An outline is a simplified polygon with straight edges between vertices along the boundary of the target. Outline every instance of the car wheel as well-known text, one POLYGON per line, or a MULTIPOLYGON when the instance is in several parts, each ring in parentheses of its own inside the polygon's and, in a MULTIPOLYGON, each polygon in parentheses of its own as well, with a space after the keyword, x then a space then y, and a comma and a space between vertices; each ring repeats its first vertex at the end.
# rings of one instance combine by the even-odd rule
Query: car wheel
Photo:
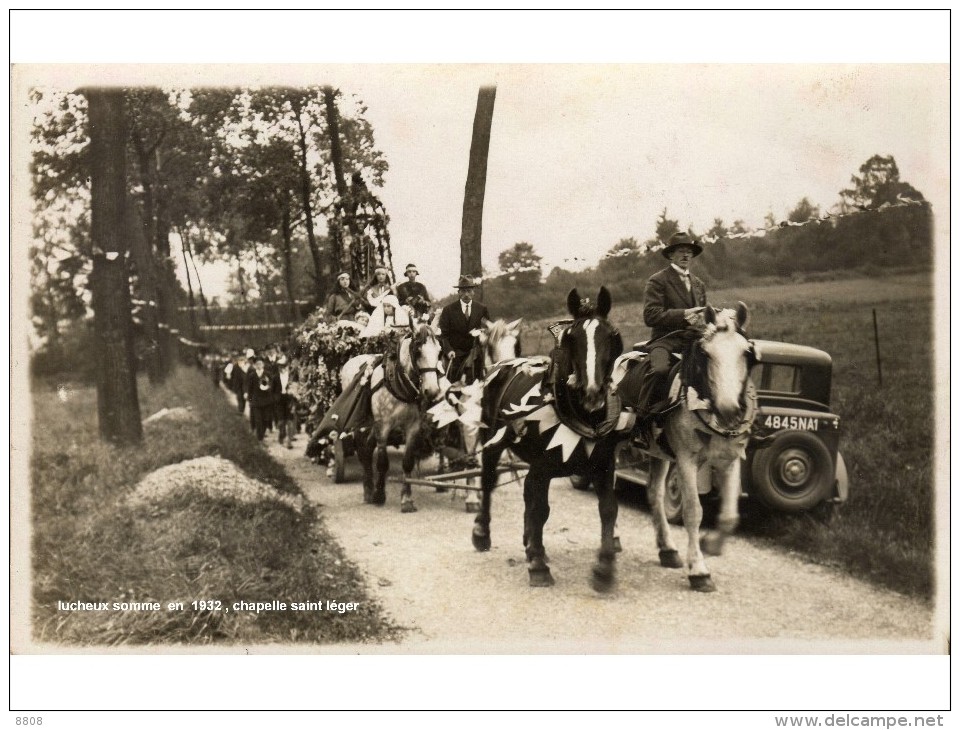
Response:
MULTIPOLYGON (((668 523, 676 525, 683 525, 682 504, 682 494, 679 482, 678 471, 675 464, 671 464, 667 474, 664 495, 664 509, 668 523)), ((649 507, 653 510, 652 497, 648 484, 647 491, 647 496, 649 507)))
POLYGON ((345 469, 346 455, 343 440, 338 437, 334 441, 334 472, 333 477, 334 483, 339 484, 344 482, 345 476, 345 469))
POLYGON ((811 433, 797 431, 784 433, 775 438, 771 445, 755 452, 751 471, 753 492, 767 506, 773 509, 790 512, 807 510, 817 505, 829 496, 834 475, 834 469, 831 456, 823 442, 811 433))

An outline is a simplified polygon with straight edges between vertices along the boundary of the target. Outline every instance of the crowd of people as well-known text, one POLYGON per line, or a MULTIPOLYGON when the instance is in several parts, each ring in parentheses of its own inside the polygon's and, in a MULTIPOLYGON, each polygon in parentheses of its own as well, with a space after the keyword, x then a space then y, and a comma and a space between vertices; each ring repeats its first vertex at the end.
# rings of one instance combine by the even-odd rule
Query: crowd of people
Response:
MULTIPOLYGON (((386 267, 377 267, 370 281, 360 289, 351 288, 350 274, 343 272, 338 276, 336 287, 324 302, 324 324, 335 329, 347 328, 365 339, 406 330, 413 321, 429 321, 434 318, 444 355, 448 380, 455 382, 460 378, 473 344, 475 331, 492 319, 484 303, 474 300, 476 282, 471 276, 461 276, 455 286, 459 297, 435 314, 432 300, 423 284, 417 281, 418 269, 413 263, 405 268, 405 282, 395 286, 386 267)), ((680 232, 672 236, 661 252, 669 264, 649 279, 644 296, 644 321, 652 329, 648 371, 645 375, 642 402, 650 405, 660 396, 673 353, 680 352, 695 331, 701 327, 706 298, 706 288, 703 282, 689 271, 691 261, 702 252, 701 243, 686 233, 680 232)), ((275 428, 280 442, 290 449, 299 429, 297 408, 300 384, 291 369, 286 345, 274 344, 257 353, 248 348, 221 356, 207 355, 203 361, 217 386, 222 386, 234 394, 240 413, 249 412, 250 426, 260 441, 275 428)))
MULTIPOLYGON (((300 396, 295 367, 291 370, 287 344, 275 343, 256 352, 247 347, 229 353, 207 354, 202 360, 215 386, 228 390, 235 397, 238 411, 249 415, 250 427, 261 442, 267 433, 276 430, 278 441, 290 449, 299 430, 298 407, 300 396)), ((344 328, 363 338, 373 338, 389 332, 404 333, 414 321, 429 321, 434 316, 433 302, 425 286, 417 280, 419 273, 414 263, 405 268, 405 281, 395 286, 386 267, 377 267, 368 283, 360 289, 353 289, 348 272, 339 273, 336 286, 324 303, 324 325, 340 331, 344 328)), ((473 315, 467 304, 467 317, 457 317, 449 307, 441 311, 438 319, 445 331, 445 353, 452 366, 466 354, 470 330, 477 327, 488 314, 482 304, 477 303, 473 315)), ((463 300, 471 299, 475 284, 469 277, 461 277, 457 288, 463 300)), ((454 305, 460 308, 460 299, 454 305)))
POLYGON ((262 349, 258 354, 250 347, 227 354, 207 355, 204 362, 215 386, 228 390, 235 397, 238 410, 241 414, 248 413, 251 428, 259 441, 264 441, 268 431, 276 430, 279 442, 288 448, 293 448, 293 442, 299 430, 297 407, 299 398, 299 386, 292 374, 286 347, 280 344, 274 344, 262 349))

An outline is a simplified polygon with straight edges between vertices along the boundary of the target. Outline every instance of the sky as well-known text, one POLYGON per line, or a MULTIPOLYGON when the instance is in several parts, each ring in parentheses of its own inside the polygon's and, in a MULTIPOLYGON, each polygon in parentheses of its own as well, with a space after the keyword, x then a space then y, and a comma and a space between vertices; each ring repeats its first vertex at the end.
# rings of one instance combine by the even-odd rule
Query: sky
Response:
MULTIPOLYGON (((90 68, 76 65, 47 70, 43 73, 73 85, 86 76, 127 83, 203 84, 332 83, 366 103, 377 143, 390 166, 379 194, 388 213, 395 269, 399 277, 406 263, 417 263, 422 280, 436 297, 450 294, 459 274, 459 245, 464 188, 478 88, 496 85, 483 220, 482 258, 485 270, 496 274, 498 254, 521 240, 532 244, 548 272, 554 265, 575 270, 593 264, 622 238, 650 239, 660 212, 702 233, 719 217, 728 225, 741 218, 748 227, 760 227, 768 211, 781 221, 804 196, 824 211, 834 204, 862 163, 875 154, 894 155, 902 176, 934 203, 935 213, 948 211, 949 71, 948 64, 808 63, 677 63, 666 53, 668 63, 424 63, 125 66, 90 68)), ((212 267, 203 271, 204 290, 213 295, 223 290, 224 267, 212 267)), ((949 227, 946 214, 936 222, 944 236, 949 227)))

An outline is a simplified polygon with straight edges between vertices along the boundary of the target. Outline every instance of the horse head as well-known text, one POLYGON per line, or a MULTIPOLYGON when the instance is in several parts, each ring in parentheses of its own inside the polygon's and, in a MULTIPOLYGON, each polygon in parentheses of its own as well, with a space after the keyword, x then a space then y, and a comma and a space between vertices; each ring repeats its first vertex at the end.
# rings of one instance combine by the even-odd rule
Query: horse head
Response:
POLYGON ((708 305, 704 312, 705 330, 698 346, 706 357, 706 377, 711 399, 720 424, 728 429, 739 425, 746 409, 745 396, 750 367, 754 360, 753 343, 747 338, 746 327, 749 321, 749 310, 743 302, 738 302, 736 310, 726 309, 716 311, 708 305))
POLYGON ((518 357, 520 348, 520 329, 522 318, 508 323, 504 319, 499 319, 482 329, 478 339, 483 351, 485 369, 489 369, 496 363, 518 357))
POLYGON ((431 326, 427 324, 415 324, 411 322, 410 345, 409 351, 411 360, 410 367, 419 377, 421 395, 429 400, 434 400, 440 393, 439 381, 441 353, 441 346, 431 326))
POLYGON ((567 375, 567 384, 572 388, 581 390, 583 394, 583 406, 589 413, 604 408, 608 383, 614 362, 623 350, 623 343, 619 331, 606 319, 611 307, 611 299, 608 290, 601 286, 594 304, 587 298, 581 298, 576 289, 571 290, 567 297, 568 310, 575 320, 562 335, 560 346, 565 355, 562 359, 570 371, 567 375))

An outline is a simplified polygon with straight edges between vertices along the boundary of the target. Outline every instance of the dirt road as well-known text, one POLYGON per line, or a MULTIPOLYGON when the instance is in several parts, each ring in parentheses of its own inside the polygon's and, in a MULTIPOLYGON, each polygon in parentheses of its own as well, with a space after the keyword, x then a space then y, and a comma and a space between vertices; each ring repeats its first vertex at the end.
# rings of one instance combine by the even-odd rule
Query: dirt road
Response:
MULTIPOLYGON (((470 542, 473 515, 465 513, 462 498, 427 487, 413 487, 419 512, 403 515, 399 508, 399 485, 389 483, 385 507, 363 505, 357 459, 349 460, 346 484, 335 485, 320 468, 302 456, 302 449, 286 450, 271 442, 269 449, 319 507, 326 525, 367 578, 370 589, 394 619, 410 630, 402 644, 359 649, 384 653, 875 653, 943 653, 946 639, 935 635, 933 613, 925 604, 736 536, 728 542, 723 557, 707 559, 719 591, 708 595, 690 591, 683 571, 660 568, 649 515, 633 506, 621 506, 617 529, 624 548, 618 559, 618 584, 610 594, 596 594, 587 583, 599 540, 599 520, 595 495, 574 491, 566 480, 554 480, 550 494, 552 512, 543 535, 556 585, 551 588, 529 588, 522 544, 522 485, 504 484, 494 495, 491 551, 479 554, 470 542)), ((682 556, 686 545, 682 528, 675 528, 682 556)), ((399 454, 391 449, 391 467, 399 468, 399 454)))

